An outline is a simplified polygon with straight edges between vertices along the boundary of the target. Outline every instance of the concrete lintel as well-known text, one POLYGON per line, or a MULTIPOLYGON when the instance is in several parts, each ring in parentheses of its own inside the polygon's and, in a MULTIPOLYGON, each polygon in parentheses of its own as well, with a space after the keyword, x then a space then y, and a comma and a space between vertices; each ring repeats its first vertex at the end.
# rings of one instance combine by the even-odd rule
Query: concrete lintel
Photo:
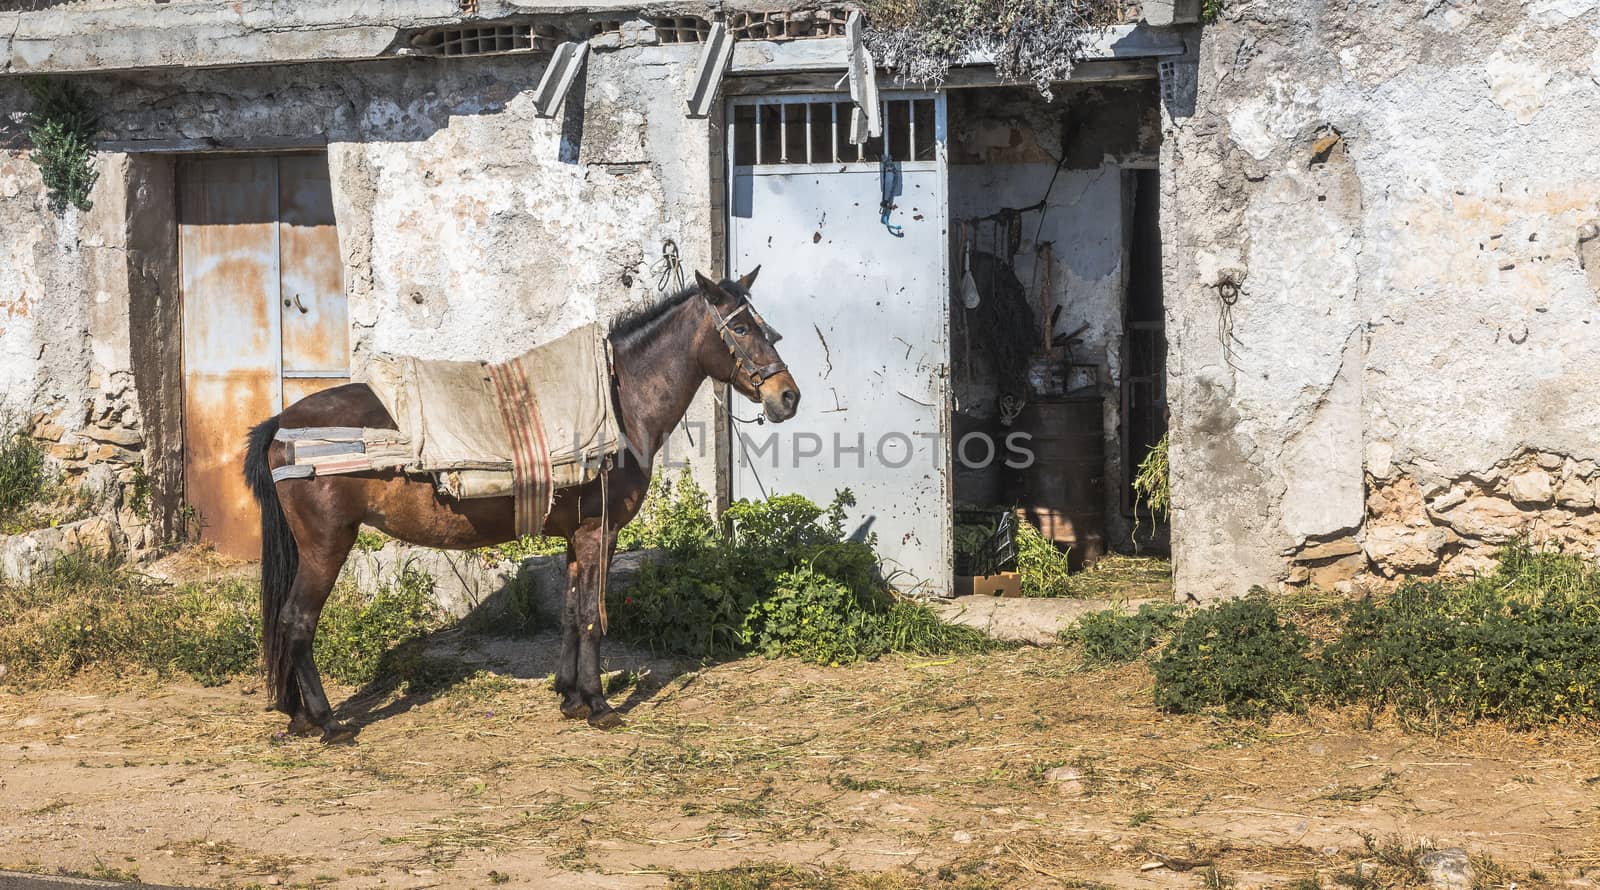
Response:
POLYGON ((236 139, 209 137, 111 140, 96 143, 95 148, 100 151, 136 154, 149 153, 174 153, 317 150, 327 148, 326 134, 304 136, 257 136, 246 139, 236 139))
POLYGON ((11 74, 72 73, 150 68, 207 67, 368 58, 385 54, 402 30, 461 21, 460 9, 453 0, 385 0, 377 4, 353 0, 287 4, 266 0, 189 0, 164 4, 133 3, 90 7, 71 4, 43 11, 16 13, 0 22, 9 40, 0 39, 0 47, 5 53, 0 70, 11 74))

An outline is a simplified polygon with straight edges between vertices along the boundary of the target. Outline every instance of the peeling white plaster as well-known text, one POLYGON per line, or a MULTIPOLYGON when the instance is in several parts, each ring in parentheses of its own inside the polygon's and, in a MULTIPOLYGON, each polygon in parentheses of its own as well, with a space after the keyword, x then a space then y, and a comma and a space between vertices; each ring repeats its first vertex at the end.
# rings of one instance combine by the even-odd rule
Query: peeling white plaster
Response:
POLYGON ((1552 79, 1552 71, 1520 52, 1515 56, 1503 50, 1490 56, 1485 65, 1485 73, 1495 103, 1514 116, 1519 124, 1528 125, 1544 106, 1546 89, 1552 79))
POLYGON ((1524 5, 1528 11, 1530 20, 1539 25, 1552 26, 1560 25, 1584 15, 1600 13, 1600 0, 1525 0, 1524 5))

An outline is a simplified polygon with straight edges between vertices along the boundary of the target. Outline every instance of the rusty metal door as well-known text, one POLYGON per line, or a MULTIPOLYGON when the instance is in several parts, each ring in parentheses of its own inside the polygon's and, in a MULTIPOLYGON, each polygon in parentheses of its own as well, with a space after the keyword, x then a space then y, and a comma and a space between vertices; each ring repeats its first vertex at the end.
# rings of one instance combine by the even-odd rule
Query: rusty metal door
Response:
MULTIPOLYGON (((899 588, 946 592, 953 581, 948 427, 948 315, 944 97, 936 94, 884 93, 884 135, 860 147, 848 143, 850 104, 837 95, 735 97, 729 105, 729 266, 741 272, 763 265, 755 299, 767 320, 786 335, 780 348, 804 395, 798 416, 778 428, 734 423, 732 494, 737 499, 796 492, 825 505, 838 489, 850 488, 857 501, 849 516, 858 534, 875 534, 884 569, 899 588)), ((736 401, 729 407, 737 416, 757 413, 736 401)))
POLYGON ((282 405, 287 406, 316 391, 349 382, 350 374, 346 302, 326 159, 321 155, 301 155, 279 158, 280 309, 282 317, 282 405))
POLYGON ((342 274, 324 155, 260 156, 191 159, 180 164, 178 196, 183 327, 185 492, 201 528, 201 538, 227 555, 250 559, 259 555, 259 515, 242 478, 243 448, 247 429, 309 392, 349 380, 349 364, 342 274))

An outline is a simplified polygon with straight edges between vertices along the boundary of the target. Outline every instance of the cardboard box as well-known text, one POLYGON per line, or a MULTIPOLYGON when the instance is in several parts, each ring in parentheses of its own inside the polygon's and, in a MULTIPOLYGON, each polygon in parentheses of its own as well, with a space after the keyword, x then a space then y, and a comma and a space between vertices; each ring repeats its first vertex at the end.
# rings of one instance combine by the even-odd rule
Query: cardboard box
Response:
POLYGON ((981 576, 956 576, 954 580, 954 591, 957 596, 979 595, 984 596, 1021 597, 1021 578, 1016 572, 1003 572, 997 574, 981 576))

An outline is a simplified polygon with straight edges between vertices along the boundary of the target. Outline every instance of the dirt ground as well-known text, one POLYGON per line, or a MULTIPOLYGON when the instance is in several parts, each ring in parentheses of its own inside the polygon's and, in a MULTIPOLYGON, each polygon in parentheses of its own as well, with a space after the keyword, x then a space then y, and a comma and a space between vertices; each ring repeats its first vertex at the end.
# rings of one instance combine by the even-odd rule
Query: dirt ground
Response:
POLYGON ((1360 884, 1389 846, 1463 846, 1477 858, 1482 885, 1593 887, 1600 874, 1600 742, 1590 730, 1516 734, 1491 726, 1431 737, 1350 710, 1256 724, 1163 715, 1152 709, 1145 667, 1086 670, 1067 649, 1028 649, 955 659, 894 658, 835 670, 753 658, 688 671, 611 648, 610 667, 644 675, 612 698, 627 710, 628 726, 608 734, 562 720, 544 683, 555 641, 474 641, 462 651, 490 669, 435 694, 365 697, 343 710, 364 727, 353 747, 278 736, 283 724, 250 680, 216 688, 101 678, 50 691, 0 694, 0 867, 110 875, 192 886, 478 887, 492 885, 613 888, 665 886, 673 873, 777 862, 899 873, 938 887, 979 875, 991 886, 1242 887, 1360 884))

